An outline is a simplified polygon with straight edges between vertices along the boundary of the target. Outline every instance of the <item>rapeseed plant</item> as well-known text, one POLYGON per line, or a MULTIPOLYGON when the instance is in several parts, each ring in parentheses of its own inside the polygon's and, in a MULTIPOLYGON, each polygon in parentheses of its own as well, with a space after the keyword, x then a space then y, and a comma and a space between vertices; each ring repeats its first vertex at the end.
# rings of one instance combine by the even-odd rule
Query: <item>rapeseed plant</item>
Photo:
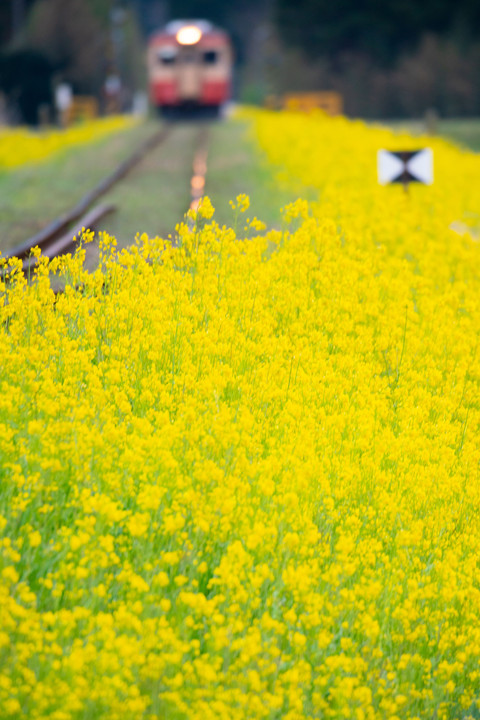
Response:
POLYGON ((0 172, 18 167, 22 165, 41 162, 47 160, 59 152, 72 147, 84 145, 100 139, 112 133, 120 131, 132 126, 136 119, 126 116, 114 116, 109 118, 104 118, 90 121, 62 130, 35 131, 24 128, 0 128, 0 172))
MULTIPOLYGON (((480 682, 479 477, 479 246, 471 234, 458 235, 450 226, 478 211, 478 158, 435 140, 436 184, 431 188, 376 188, 373 172, 377 147, 398 141, 385 131, 343 121, 259 112, 250 115, 261 147, 282 174, 282 182, 299 181, 319 190, 319 203, 308 205, 302 199, 284 209, 284 228, 265 232, 255 218, 249 239, 216 224, 209 200, 177 227, 177 244, 141 236, 133 248, 118 252, 113 237, 102 236, 98 271, 83 271, 83 252, 50 262, 41 258, 32 283, 28 285, 14 259, 3 263, 0 402, 0 576, 0 702, 2 717, 63 720, 86 718, 260 718, 451 719, 478 715, 480 682), (55 296, 48 278, 53 272, 65 280, 65 293, 55 296)), ((246 213, 249 199, 239 195, 234 211, 246 213)))

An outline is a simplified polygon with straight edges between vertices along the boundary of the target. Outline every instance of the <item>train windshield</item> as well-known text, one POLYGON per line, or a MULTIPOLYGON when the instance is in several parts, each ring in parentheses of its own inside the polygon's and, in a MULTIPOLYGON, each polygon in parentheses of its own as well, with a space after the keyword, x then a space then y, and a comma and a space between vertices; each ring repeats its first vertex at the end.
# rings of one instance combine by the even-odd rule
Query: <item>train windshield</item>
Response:
POLYGON ((167 47, 162 49, 158 53, 158 61, 163 64, 167 65, 174 64, 177 58, 177 50, 173 47, 167 47))
POLYGON ((205 64, 215 64, 218 60, 218 52, 214 50, 208 50, 203 53, 203 59, 205 64))

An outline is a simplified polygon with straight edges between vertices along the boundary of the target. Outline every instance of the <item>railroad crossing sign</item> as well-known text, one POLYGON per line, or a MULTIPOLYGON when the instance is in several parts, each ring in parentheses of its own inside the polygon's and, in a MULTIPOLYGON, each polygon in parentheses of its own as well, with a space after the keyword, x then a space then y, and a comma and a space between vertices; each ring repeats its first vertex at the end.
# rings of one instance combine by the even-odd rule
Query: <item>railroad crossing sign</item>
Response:
POLYGON ((423 148, 423 149, 411 151, 395 151, 379 150, 377 158, 378 172, 378 179, 380 184, 385 185, 391 183, 402 183, 406 189, 409 182, 420 182, 426 184, 433 184, 433 154, 431 148, 423 148))

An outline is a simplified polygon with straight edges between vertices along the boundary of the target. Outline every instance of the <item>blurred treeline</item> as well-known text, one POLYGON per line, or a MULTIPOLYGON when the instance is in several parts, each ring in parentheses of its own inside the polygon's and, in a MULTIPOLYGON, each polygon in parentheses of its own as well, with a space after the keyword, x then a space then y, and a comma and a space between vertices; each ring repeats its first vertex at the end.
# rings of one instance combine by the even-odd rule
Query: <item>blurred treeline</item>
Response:
POLYGON ((75 95, 92 96, 98 100, 101 111, 106 107, 105 87, 107 78, 114 75, 121 79, 119 109, 127 109, 131 104, 134 93, 146 87, 144 60, 145 42, 140 29, 139 19, 132 2, 113 2, 109 0, 0 0, 0 74, 0 89, 5 99, 7 120, 37 124, 40 107, 49 109, 50 118, 54 116, 54 92, 56 85, 67 83, 75 95))
POLYGON ((122 107, 128 108, 135 93, 146 88, 145 45, 148 34, 172 18, 206 18, 223 26, 232 34, 236 58, 235 95, 241 101, 262 103, 266 96, 295 91, 337 90, 343 95, 346 114, 371 118, 418 117, 432 109, 445 118, 480 114, 480 4, 479 0, 256 0, 238 0, 234 4, 221 0, 0 0, 0 89, 20 118, 34 123, 40 102, 52 103, 52 89, 60 82, 68 82, 77 94, 93 95, 103 102, 106 77, 114 74, 122 80, 122 107))
POLYGON ((280 45, 288 48, 287 53, 280 51, 273 81, 287 89, 296 81, 305 89, 321 88, 338 90, 343 94, 347 113, 367 117, 421 116, 431 108, 443 116, 480 115, 480 2, 476 0, 353 0, 276 0, 274 9, 275 27, 280 39, 280 45))

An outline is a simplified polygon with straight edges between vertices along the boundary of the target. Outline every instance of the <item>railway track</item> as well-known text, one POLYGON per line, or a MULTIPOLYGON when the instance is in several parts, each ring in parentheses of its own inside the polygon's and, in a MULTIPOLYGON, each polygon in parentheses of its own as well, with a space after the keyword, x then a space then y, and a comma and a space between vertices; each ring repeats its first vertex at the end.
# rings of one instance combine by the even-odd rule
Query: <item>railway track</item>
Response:
MULTIPOLYGON (((16 257, 21 259, 24 272, 29 274, 38 261, 32 255, 32 249, 37 246, 41 248, 43 256, 51 258, 73 251, 75 244, 74 238, 80 234, 83 228, 94 229, 105 216, 118 210, 116 205, 106 202, 94 205, 100 198, 105 195, 151 152, 167 142, 173 131, 175 126, 166 126, 150 137, 98 184, 83 196, 76 205, 55 219, 39 232, 8 252, 6 258, 16 257)), ((192 165, 192 175, 190 183, 190 207, 196 210, 204 191, 207 166, 207 151, 209 132, 207 126, 201 125, 197 134, 192 165)))
POLYGON ((190 191, 191 197, 190 208, 197 210, 202 196, 203 196, 205 187, 205 178, 207 170, 208 140, 208 132, 206 128, 201 128, 197 141, 197 147, 194 154, 193 165, 193 172, 190 185, 190 191))

